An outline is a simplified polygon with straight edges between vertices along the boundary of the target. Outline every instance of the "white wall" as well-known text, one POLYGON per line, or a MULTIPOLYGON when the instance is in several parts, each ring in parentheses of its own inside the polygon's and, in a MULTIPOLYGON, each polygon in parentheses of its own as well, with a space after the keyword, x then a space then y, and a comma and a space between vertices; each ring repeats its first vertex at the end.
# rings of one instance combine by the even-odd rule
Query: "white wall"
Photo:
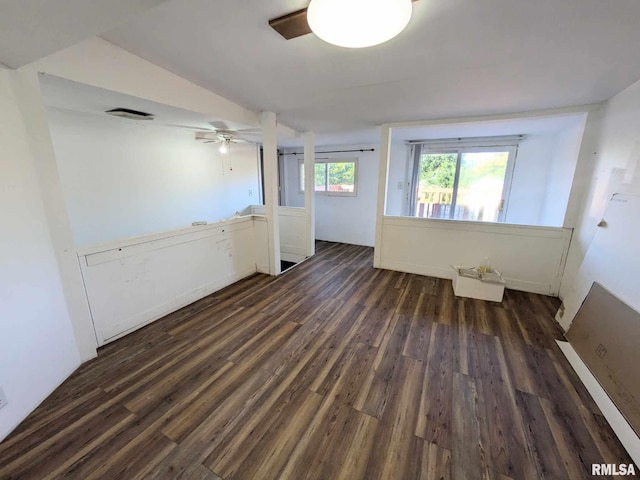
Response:
MULTIPOLYGON (((616 258, 619 252, 635 250, 637 257, 638 245, 628 245, 633 237, 624 232, 624 224, 615 237, 607 239, 607 249, 598 249, 590 254, 599 266, 596 272, 578 271, 591 245, 599 222, 604 216, 612 194, 617 193, 640 195, 640 102, 640 80, 605 103, 599 111, 589 114, 585 131, 585 139, 580 154, 576 185, 572 192, 572 202, 578 205, 578 219, 561 288, 561 297, 573 302, 581 302, 581 298, 571 298, 576 295, 575 287, 584 283, 589 275, 589 281, 599 281, 613 293, 631 302, 635 308, 640 308, 636 300, 640 298, 640 282, 636 281, 629 283, 629 292, 613 287, 607 278, 624 276, 625 262, 616 258)), ((566 329, 572 319, 570 315, 561 320, 566 329)), ((630 213, 637 218, 640 211, 630 213)), ((632 221, 627 228, 633 228, 632 221)), ((585 295, 580 291, 579 296, 585 295)))
POLYGON ((167 230, 190 225, 194 221, 217 221, 231 216, 257 200, 259 187, 256 146, 247 144, 234 144, 227 156, 220 155, 216 144, 206 144, 195 141, 193 132, 123 119, 51 108, 48 113, 52 138, 75 243, 80 246, 167 230))
POLYGON ((587 116, 586 113, 580 120, 560 134, 557 135, 552 160, 551 168, 546 183, 546 190, 544 200, 541 207, 540 220, 541 225, 573 227, 574 223, 568 218, 569 200, 575 174, 580 148, 584 133, 587 116))
MULTIPOLYGON (((519 145, 516 160, 505 223, 532 225, 541 225, 541 214, 554 157, 554 150, 556 143, 556 135, 545 134, 547 135, 532 135, 525 138, 519 145)), ((571 178, 565 180, 571 185, 571 178)), ((551 226, 561 226, 561 223, 551 226)))
POLYGON ((407 212, 411 190, 411 179, 412 173, 409 166, 413 164, 413 159, 409 158, 409 149, 404 142, 392 142, 390 152, 389 162, 388 183, 387 199, 385 213, 391 216, 404 216, 407 212))
POLYGON ((36 170, 36 161, 32 153, 34 138, 29 136, 26 124, 27 120, 20 108, 15 88, 19 82, 14 72, 2 70, 0 74, 0 144, 3 150, 0 156, 0 220, 2 224, 0 239, 0 299, 2 313, 0 317, 0 385, 8 398, 8 405, 0 410, 0 441, 61 382, 79 365, 80 359, 64 295, 61 277, 47 222, 47 218, 36 170))
MULTIPOLYGON (((358 158, 357 185, 357 196, 338 196, 316 195, 315 199, 316 227, 316 238, 322 240, 369 246, 374 246, 376 214, 379 150, 377 145, 349 145, 347 146, 320 146, 316 148, 316 152, 339 150, 364 150, 375 148, 373 152, 360 152, 325 154, 317 153, 318 158, 358 158)), ((298 164, 302 156, 285 155, 285 197, 287 206, 296 206, 300 207, 304 205, 304 195, 299 190, 298 164)), ((285 151, 303 152, 301 149, 285 151)))

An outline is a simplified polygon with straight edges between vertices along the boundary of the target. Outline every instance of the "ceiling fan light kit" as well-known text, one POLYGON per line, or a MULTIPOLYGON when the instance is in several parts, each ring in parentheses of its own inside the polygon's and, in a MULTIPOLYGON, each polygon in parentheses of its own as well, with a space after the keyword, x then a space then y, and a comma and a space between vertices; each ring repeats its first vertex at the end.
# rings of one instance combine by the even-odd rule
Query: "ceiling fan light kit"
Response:
POLYGON ((311 0, 307 12, 307 20, 311 29, 319 38, 333 45, 350 48, 362 48, 380 44, 393 38, 403 31, 409 22, 412 12, 412 0, 311 0))

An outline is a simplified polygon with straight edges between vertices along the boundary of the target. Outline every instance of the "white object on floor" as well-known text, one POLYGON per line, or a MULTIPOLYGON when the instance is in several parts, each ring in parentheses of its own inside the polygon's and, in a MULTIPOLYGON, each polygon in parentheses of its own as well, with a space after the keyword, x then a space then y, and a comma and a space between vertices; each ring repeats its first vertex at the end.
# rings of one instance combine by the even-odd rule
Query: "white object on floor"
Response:
POLYGON ((501 302, 503 297, 505 285, 501 283, 486 282, 478 279, 461 276, 456 269, 452 280, 453 284, 453 289, 456 296, 472 298, 497 302, 501 302))

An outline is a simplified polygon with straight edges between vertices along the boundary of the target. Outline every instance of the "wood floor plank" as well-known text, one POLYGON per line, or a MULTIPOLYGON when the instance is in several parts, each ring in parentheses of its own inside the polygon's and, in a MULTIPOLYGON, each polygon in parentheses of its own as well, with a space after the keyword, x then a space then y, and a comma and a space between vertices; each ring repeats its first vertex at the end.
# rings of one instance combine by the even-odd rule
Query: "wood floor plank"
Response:
POLYGON ((453 327, 442 324, 437 324, 433 327, 426 365, 421 397, 418 409, 419 413, 416 425, 415 434, 419 437, 446 449, 451 449, 451 418, 453 370, 453 327))
POLYGON ((430 302, 432 305, 431 297, 421 292, 416 299, 415 308, 410 312, 411 322, 409 330, 402 354, 409 357, 422 360, 426 360, 431 336, 431 331, 433 323, 429 316, 424 314, 424 309, 423 305, 430 302))
POLYGON ((418 413, 414 407, 418 402, 421 394, 422 380, 424 366, 422 361, 400 356, 396 379, 392 389, 393 393, 384 412, 383 422, 380 428, 380 440, 372 453, 366 475, 367 479, 408 478, 415 478, 419 469, 419 464, 411 461, 413 456, 421 456, 423 441, 414 435, 415 424, 418 413))
POLYGON ((482 478, 481 448, 480 429, 477 421, 479 417, 478 406, 479 397, 476 382, 472 377, 455 372, 453 376, 453 389, 451 421, 451 473, 453 478, 473 480, 482 478))
POLYGON ((350 432, 342 432, 338 434, 339 442, 335 442, 333 450, 339 453, 334 455, 330 454, 323 458, 323 462, 333 467, 332 477, 320 477, 323 478, 334 478, 337 480, 365 480, 366 468, 369 457, 376 438, 375 432, 378 426, 378 420, 373 417, 363 414, 354 410, 350 410, 351 415, 357 418, 355 426, 351 429, 344 428, 353 432, 351 438, 347 434, 350 432), (334 463, 334 459, 340 454, 341 460, 339 463, 334 463))
POLYGON ((6 470, 18 472, 17 478, 38 478, 46 475, 48 471, 57 469, 60 463, 59 457, 84 448, 109 429, 112 424, 117 424, 130 419, 130 413, 123 406, 116 404, 105 404, 103 408, 96 409, 50 437, 43 440, 29 449, 5 460, 0 465, 0 479, 6 470))
POLYGON ((100 349, 97 357, 82 366, 0 445, 0 479, 91 478, 217 480, 278 478, 284 480, 319 479, 487 479, 588 478, 590 463, 632 463, 627 454, 554 341, 563 334, 554 317, 559 300, 507 289, 502 304, 454 297, 451 281, 373 268, 372 248, 318 241, 315 255, 277 278, 256 274, 179 310, 100 349))
POLYGON ((273 376, 261 370, 257 370, 239 386, 237 390, 231 395, 200 424, 194 429, 156 466, 145 477, 150 479, 159 478, 187 479, 200 466, 217 444, 215 440, 220 441, 222 432, 233 422, 239 422, 239 413, 247 404, 251 398, 257 399, 256 393, 260 391, 273 380, 273 376))
POLYGON ((564 463, 558 454, 556 444, 552 440, 553 436, 542 407, 539 398, 533 395, 522 392, 517 392, 516 396, 518 404, 522 411, 522 415, 526 434, 528 441, 527 446, 536 468, 537 478, 544 479, 549 479, 568 478, 564 463))
POLYGON ((424 442, 423 447, 421 461, 421 467, 419 480, 451 480, 451 452, 432 443, 424 442))
POLYGON ((397 376, 396 372, 399 366, 410 325, 410 319, 403 315, 396 314, 388 331, 388 335, 379 348, 375 362, 373 374, 369 376, 368 388, 363 391, 356 404, 356 409, 364 413, 381 419, 393 391, 394 385, 392 380, 397 376))
POLYGON ((202 465, 198 467, 188 479, 189 480, 221 480, 223 479, 207 468, 202 465))
POLYGON ((226 479, 239 479, 250 478, 277 479, 282 469, 302 432, 306 429, 310 420, 320 405, 322 397, 316 393, 305 390, 297 401, 283 404, 269 415, 263 418, 262 425, 258 425, 250 430, 250 435, 245 436, 239 443, 230 445, 226 451, 209 467, 226 479))

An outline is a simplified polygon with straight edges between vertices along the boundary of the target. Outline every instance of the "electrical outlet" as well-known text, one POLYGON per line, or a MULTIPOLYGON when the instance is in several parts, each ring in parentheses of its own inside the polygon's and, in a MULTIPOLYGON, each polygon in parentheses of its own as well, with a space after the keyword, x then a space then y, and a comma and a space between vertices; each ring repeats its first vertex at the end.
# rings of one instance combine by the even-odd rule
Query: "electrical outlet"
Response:
POLYGON ((1 387, 0 389, 0 409, 7 405, 8 401, 1 387))
POLYGON ((251 189, 249 189, 248 192, 249 197, 252 197, 253 195, 253 190, 251 189))

